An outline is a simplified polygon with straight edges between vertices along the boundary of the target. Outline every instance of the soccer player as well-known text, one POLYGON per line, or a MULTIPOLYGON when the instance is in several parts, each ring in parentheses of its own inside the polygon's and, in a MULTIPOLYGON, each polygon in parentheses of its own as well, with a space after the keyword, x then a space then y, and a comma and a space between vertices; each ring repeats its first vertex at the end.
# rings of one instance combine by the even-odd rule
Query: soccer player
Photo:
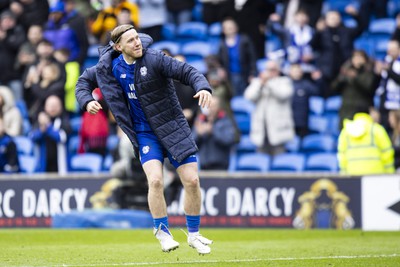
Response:
POLYGON ((211 102, 211 88, 205 77, 194 68, 187 64, 166 56, 161 52, 147 47, 152 43, 151 37, 143 34, 139 35, 132 25, 120 25, 111 32, 111 44, 105 47, 100 53, 100 59, 96 66, 86 69, 77 82, 76 95, 81 108, 95 115, 101 108, 98 102, 94 100, 91 93, 94 88, 99 87, 117 123, 127 135, 133 144, 134 150, 138 154, 147 177, 149 186, 148 197, 149 208, 154 220, 154 233, 161 245, 162 251, 168 252, 179 247, 179 243, 174 240, 168 228, 168 221, 165 200, 163 190, 163 178, 162 167, 164 158, 167 156, 176 169, 185 190, 185 198, 184 207, 189 235, 187 240, 190 247, 195 248, 199 254, 208 254, 211 250, 209 245, 213 242, 199 234, 201 199, 196 153, 197 147, 179 103, 173 83, 173 79, 177 80, 194 88, 196 93, 193 97, 198 99, 201 107, 209 107, 211 102))

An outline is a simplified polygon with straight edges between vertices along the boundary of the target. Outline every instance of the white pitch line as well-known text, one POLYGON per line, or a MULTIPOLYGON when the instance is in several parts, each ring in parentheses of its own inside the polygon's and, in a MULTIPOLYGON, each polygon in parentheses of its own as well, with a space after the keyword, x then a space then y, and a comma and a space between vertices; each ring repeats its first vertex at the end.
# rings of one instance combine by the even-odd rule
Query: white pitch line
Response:
MULTIPOLYGON (((329 256, 307 257, 298 257, 300 258, 292 257, 269 258, 259 259, 243 259, 221 260, 204 260, 184 261, 162 262, 143 262, 121 263, 112 263, 108 264, 104 263, 94 264, 62 264, 46 266, 41 267, 86 267, 109 266, 140 266, 163 265, 167 265, 190 264, 197 264, 224 263, 234 263, 257 262, 280 261, 308 260, 315 260, 338 259, 351 259, 374 258, 389 258, 400 257, 400 254, 385 254, 383 255, 353 255, 345 256, 347 255, 339 256, 329 256)), ((25 265, 22 267, 34 267, 25 265)))
POLYGON ((400 254, 389 254, 385 255, 353 255, 345 256, 347 255, 339 256, 330 256, 308 257, 298 257, 300 258, 292 257, 271 258, 257 259, 243 259, 221 260, 206 260, 184 261, 162 262, 144 262, 105 264, 106 263, 96 264, 87 264, 71 265, 65 264, 59 265, 55 265, 52 267, 86 267, 109 266, 140 266, 163 265, 193 264, 216 263, 233 263, 256 262, 281 261, 308 260, 315 260, 338 259, 351 259, 374 258, 389 258, 400 257, 400 254))

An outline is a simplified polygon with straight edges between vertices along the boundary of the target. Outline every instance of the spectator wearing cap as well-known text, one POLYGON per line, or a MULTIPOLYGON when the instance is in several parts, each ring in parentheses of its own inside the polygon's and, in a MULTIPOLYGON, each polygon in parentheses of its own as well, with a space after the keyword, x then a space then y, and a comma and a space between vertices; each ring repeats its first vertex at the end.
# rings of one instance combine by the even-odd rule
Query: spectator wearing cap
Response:
POLYGON ((15 62, 17 58, 17 54, 20 47, 25 41, 25 32, 22 27, 23 26, 18 25, 14 13, 9 10, 5 10, 0 15, 0 74, 0 85, 4 85, 10 87, 13 93, 16 100, 22 99, 22 85, 20 79, 18 70, 14 68, 15 62))
POLYGON ((75 61, 79 58, 81 49, 77 34, 68 23, 68 19, 67 15, 65 11, 65 5, 63 1, 60 0, 50 7, 50 12, 49 19, 45 27, 44 34, 44 38, 51 42, 53 45, 54 49, 60 49, 65 48, 69 50, 70 54, 69 61, 75 61))

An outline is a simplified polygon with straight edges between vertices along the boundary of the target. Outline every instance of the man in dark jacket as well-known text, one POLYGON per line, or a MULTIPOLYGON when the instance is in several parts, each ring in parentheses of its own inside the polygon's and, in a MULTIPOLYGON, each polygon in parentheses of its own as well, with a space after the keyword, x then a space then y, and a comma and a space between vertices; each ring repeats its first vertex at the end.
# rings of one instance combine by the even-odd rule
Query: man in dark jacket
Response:
POLYGON ((196 92, 194 98, 199 98, 199 105, 203 107, 209 107, 211 100, 211 88, 204 76, 191 66, 164 55, 162 52, 147 48, 153 40, 145 34, 140 37, 132 25, 120 25, 113 30, 111 34, 112 47, 108 46, 102 51, 98 64, 86 70, 79 79, 76 88, 76 95, 81 108, 95 115, 101 108, 98 102, 93 99, 91 92, 94 88, 99 87, 117 123, 130 139, 134 147, 135 153, 139 153, 140 159, 148 180, 149 188, 148 197, 149 207, 154 220, 154 234, 160 242, 163 251, 167 252, 178 248, 179 243, 174 240, 168 229, 168 222, 165 199, 163 192, 163 181, 162 166, 164 157, 168 156, 169 160, 175 167, 185 189, 185 201, 184 206, 189 234, 187 243, 201 254, 208 254, 211 250, 209 246, 212 242, 199 234, 201 200, 197 162, 195 154, 198 150, 178 100, 172 79, 178 80, 182 83, 192 86, 196 92))

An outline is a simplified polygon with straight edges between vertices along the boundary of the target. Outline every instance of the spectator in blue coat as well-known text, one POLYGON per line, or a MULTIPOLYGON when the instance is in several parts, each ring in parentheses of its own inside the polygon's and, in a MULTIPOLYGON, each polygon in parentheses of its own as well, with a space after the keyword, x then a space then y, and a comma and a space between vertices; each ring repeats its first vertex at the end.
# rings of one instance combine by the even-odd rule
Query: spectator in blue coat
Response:
POLYGON ((221 107, 219 98, 214 95, 210 108, 201 114, 198 115, 194 126, 194 134, 196 142, 199 147, 199 151, 200 165, 202 170, 227 170, 229 165, 229 155, 232 147, 235 143, 235 129, 231 119, 227 115, 225 111, 221 107))
POLYGON ((40 158, 37 171, 42 172, 57 172, 64 175, 67 171, 67 160, 66 147, 67 137, 70 132, 70 128, 68 120, 65 115, 64 117, 62 100, 57 95, 50 95, 45 102, 44 111, 40 112, 38 116, 38 122, 37 124, 29 135, 34 142, 39 145, 40 151, 40 158))
POLYGON ((159 241, 164 252, 168 252, 179 247, 179 243, 174 240, 168 228, 168 219, 163 184, 163 162, 166 155, 174 166, 181 179, 185 192, 185 200, 184 207, 189 234, 187 240, 189 245, 197 250, 201 254, 208 254, 211 250, 209 245, 213 242, 199 234, 201 198, 196 154, 198 150, 187 121, 184 116, 172 80, 178 80, 182 83, 191 86, 196 92, 193 97, 199 99, 199 106, 208 107, 211 101, 211 88, 204 76, 190 65, 167 56, 159 50, 154 50, 147 47, 152 43, 152 39, 147 35, 140 37, 132 25, 125 24, 117 27, 111 32, 112 46, 107 46, 100 52, 101 56, 97 65, 86 70, 79 79, 76 88, 76 95, 81 108, 95 115, 101 108, 100 104, 92 98, 92 90, 99 87, 118 125, 127 135, 134 147, 135 152, 140 154, 140 159, 148 180, 149 189, 148 196, 149 207, 154 221, 154 234, 159 241))
POLYGON ((0 173, 14 173, 19 171, 19 166, 18 155, 16 145, 13 140, 11 136, 7 135, 5 131, 4 122, 2 117, 0 117, 0 173))

